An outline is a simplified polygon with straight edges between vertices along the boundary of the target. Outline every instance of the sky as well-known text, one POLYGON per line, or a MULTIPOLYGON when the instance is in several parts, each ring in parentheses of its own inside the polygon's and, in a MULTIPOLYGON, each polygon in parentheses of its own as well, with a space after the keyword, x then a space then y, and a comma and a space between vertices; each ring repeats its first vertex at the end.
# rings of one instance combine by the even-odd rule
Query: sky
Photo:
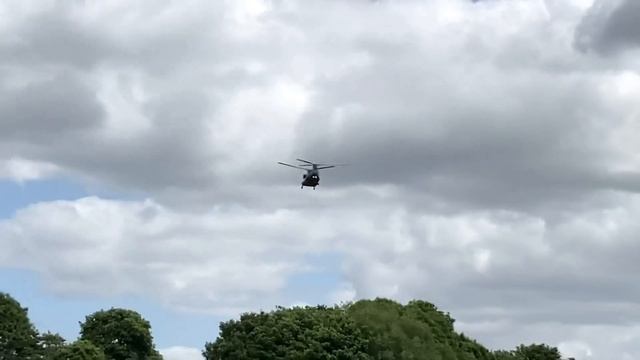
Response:
POLYGON ((277 306, 333 304, 381 296, 404 302, 415 299, 430 301, 456 319, 455 328, 494 350, 541 342, 558 347, 564 356, 591 360, 640 359, 640 288, 637 284, 640 222, 640 4, 634 0, 349 0, 123 1, 0 1, 0 228, 0 288, 21 302, 40 331, 52 330, 73 341, 85 316, 100 309, 123 306, 137 311, 150 321, 156 345, 168 360, 197 360, 205 342, 216 339, 219 323, 246 311, 270 310, 277 306), (318 189, 300 189, 301 171, 276 164, 298 159, 351 165, 322 171, 318 189))

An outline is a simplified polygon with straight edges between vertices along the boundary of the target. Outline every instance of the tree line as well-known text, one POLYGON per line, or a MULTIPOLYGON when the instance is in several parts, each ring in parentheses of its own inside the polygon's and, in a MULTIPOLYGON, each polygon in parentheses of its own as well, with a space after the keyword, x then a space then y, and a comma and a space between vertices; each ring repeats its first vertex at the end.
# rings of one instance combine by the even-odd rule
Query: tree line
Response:
MULTIPOLYGON (((326 306, 285 308, 279 307, 269 312, 252 312, 243 314, 238 318, 220 323, 218 336, 214 341, 205 343, 202 355, 205 360, 253 359, 314 360, 524 360, 562 360, 558 349, 544 344, 519 345, 516 349, 492 351, 465 335, 454 330, 454 319, 428 302, 415 300, 405 305, 386 299, 374 299, 330 307, 326 306)), ((80 324, 79 339, 69 343, 58 334, 49 332, 39 333, 29 319, 27 310, 8 294, 0 293, 0 360, 161 360, 162 356, 155 348, 149 322, 133 310, 113 308, 108 310, 101 310, 87 316, 80 324)))
POLYGON ((100 310, 86 317, 84 322, 80 323, 80 335, 76 341, 69 343, 59 334, 48 332, 40 334, 28 318, 27 309, 21 307, 19 303, 7 293, 0 293, 0 360, 162 360, 161 356, 153 343, 150 323, 136 312, 131 310, 114 308, 107 310, 100 310))

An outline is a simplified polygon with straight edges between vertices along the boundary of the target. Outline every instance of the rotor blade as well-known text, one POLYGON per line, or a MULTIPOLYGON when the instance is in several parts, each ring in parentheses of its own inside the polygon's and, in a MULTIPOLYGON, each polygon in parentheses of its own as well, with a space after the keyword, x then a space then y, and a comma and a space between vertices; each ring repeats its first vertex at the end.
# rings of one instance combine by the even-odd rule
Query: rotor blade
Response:
POLYGON ((331 166, 317 167, 318 171, 320 169, 326 169, 335 167, 337 166, 332 165, 331 166))
POLYGON ((282 162, 278 162, 278 164, 279 164, 290 167, 303 170, 307 171, 308 169, 293 165, 287 164, 282 162))
POLYGON ((296 159, 296 160, 309 164, 314 164, 311 162, 306 160, 300 159, 296 159))
POLYGON ((351 164, 315 164, 318 166, 330 166, 334 167, 339 166, 348 166, 351 164))

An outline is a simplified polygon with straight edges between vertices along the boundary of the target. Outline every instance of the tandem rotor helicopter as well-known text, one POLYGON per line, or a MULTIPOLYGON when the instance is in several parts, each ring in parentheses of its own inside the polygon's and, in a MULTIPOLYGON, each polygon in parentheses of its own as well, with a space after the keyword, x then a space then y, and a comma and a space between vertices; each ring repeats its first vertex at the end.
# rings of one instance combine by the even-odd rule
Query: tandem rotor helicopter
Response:
POLYGON ((279 164, 298 169, 304 170, 308 173, 303 174, 303 180, 301 183, 301 188, 302 190, 305 186, 312 187, 315 191, 315 187, 319 185, 319 170, 331 168, 339 166, 346 166, 346 164, 320 164, 301 159, 295 159, 303 164, 293 165, 281 162, 277 162, 279 164))

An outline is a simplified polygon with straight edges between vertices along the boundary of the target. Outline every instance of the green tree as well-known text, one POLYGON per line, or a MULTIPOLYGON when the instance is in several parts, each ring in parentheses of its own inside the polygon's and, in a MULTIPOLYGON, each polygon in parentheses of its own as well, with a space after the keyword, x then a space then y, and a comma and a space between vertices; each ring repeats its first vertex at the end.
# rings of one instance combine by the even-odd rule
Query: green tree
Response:
POLYGON ((45 360, 54 359, 58 354, 61 350, 65 348, 65 339, 58 334, 47 332, 48 333, 41 334, 38 338, 38 343, 40 350, 41 354, 45 360))
POLYGON ((90 342, 86 340, 79 340, 69 345, 64 346, 58 350, 55 354, 51 359, 54 360, 105 360, 107 359, 104 353, 101 349, 90 342))
POLYGON ((561 355, 559 351, 556 347, 551 347, 547 345, 543 344, 532 344, 527 346, 523 345, 518 346, 514 352, 514 354, 518 357, 518 360, 561 360, 561 355))
POLYGON ((151 332, 151 325, 137 312, 130 310, 113 308, 109 310, 102 310, 86 317, 85 322, 80 324, 81 328, 81 334, 80 339, 89 341, 101 349, 109 360, 138 360, 161 359, 160 355, 155 349, 151 332))
POLYGON ((376 299, 374 300, 363 300, 350 305, 347 310, 366 335, 370 341, 368 354, 375 359, 399 359, 486 360, 493 360, 491 353, 481 345, 465 336, 454 331, 454 320, 449 315, 438 310, 436 306, 424 301, 412 301, 405 306, 387 299, 376 299))
POLYGON ((251 313, 243 314, 239 320, 231 320, 220 325, 220 333, 215 342, 206 344, 202 355, 208 360, 231 359, 359 359, 394 360, 494 360, 493 355, 484 347, 463 335, 455 332, 452 318, 427 302, 414 301, 405 306, 386 299, 365 300, 339 307, 313 307, 286 309, 280 308, 272 312, 251 313))
POLYGON ((321 306, 289 309, 280 308, 270 313, 263 312, 243 314, 239 321, 233 320, 221 323, 219 337, 215 342, 206 344, 202 355, 208 360, 233 359, 241 360, 248 359, 285 359, 326 360, 369 359, 365 352, 368 344, 354 323, 341 308, 329 308, 321 306))
POLYGON ((499 350, 493 352, 494 359, 497 360, 522 360, 522 358, 513 351, 499 350))
POLYGON ((19 303, 9 295, 5 293, 0 293, 0 359, 5 360, 22 360, 35 359, 38 354, 38 334, 28 317, 28 310, 21 307, 19 303))
POLYGON ((347 311, 369 340, 368 354, 375 359, 440 359, 442 350, 436 342, 433 330, 429 324, 407 312, 402 305, 388 299, 376 299, 374 300, 363 300, 347 306, 347 311))

